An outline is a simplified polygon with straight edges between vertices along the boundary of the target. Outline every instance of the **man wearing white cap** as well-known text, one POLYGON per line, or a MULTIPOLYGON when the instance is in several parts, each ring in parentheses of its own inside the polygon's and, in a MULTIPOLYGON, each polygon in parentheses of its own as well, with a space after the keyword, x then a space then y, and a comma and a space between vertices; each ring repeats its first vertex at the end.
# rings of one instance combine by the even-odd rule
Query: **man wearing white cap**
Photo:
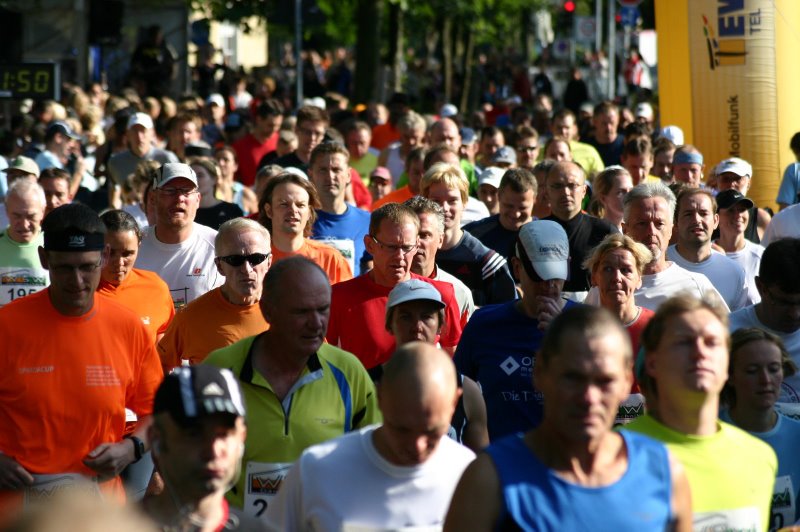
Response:
POLYGON ((218 143, 222 143, 226 140, 224 135, 225 127, 226 108, 225 100, 221 94, 215 93, 210 95, 206 100, 206 121, 201 130, 201 136, 202 140, 213 146, 218 143))
POLYGON ((498 191, 505 169, 494 166, 490 166, 481 172, 478 178, 478 198, 485 204, 491 215, 499 214, 498 191))
MULTIPOLYGON (((715 169, 716 185, 719 192, 733 189, 746 196, 751 184, 752 174, 752 166, 746 161, 735 156, 721 161, 715 169)), ((756 244, 760 243, 765 231, 771 220, 770 214, 765 210, 752 205, 748 210, 749 220, 744 232, 745 238, 756 244)), ((718 235, 718 230, 714 235, 718 235)))
POLYGON ((120 194, 122 185, 128 181, 128 177, 135 172, 137 164, 144 160, 154 160, 161 163, 178 163, 178 158, 174 153, 154 147, 153 142, 155 134, 153 121, 150 116, 145 113, 138 112, 131 115, 127 122, 126 137, 128 150, 112 155, 108 164, 108 172, 110 179, 108 186, 109 194, 109 205, 113 208, 121 208, 120 194))
POLYGON ((491 440, 534 427, 541 421, 542 411, 541 395, 531 385, 534 362, 545 332, 551 320, 563 310, 577 304, 562 298, 561 292, 569 271, 569 242, 565 230, 555 222, 547 220, 535 220, 522 226, 517 239, 511 263, 523 291, 523 299, 484 307, 475 312, 463 331, 455 356, 458 371, 477 381, 481 386, 487 407, 489 436, 491 440))
POLYGON ((635 115, 636 121, 645 124, 652 131, 654 119, 654 112, 653 108, 650 103, 642 102, 637 105, 635 109, 635 115))
POLYGON ((156 204, 156 225, 143 237, 135 267, 158 273, 169 287, 176 309, 180 309, 194 299, 223 284, 224 280, 215 265, 215 239, 217 231, 194 222, 200 199, 200 194, 197 187, 197 177, 193 169, 184 163, 166 163, 159 169, 153 185, 156 204))

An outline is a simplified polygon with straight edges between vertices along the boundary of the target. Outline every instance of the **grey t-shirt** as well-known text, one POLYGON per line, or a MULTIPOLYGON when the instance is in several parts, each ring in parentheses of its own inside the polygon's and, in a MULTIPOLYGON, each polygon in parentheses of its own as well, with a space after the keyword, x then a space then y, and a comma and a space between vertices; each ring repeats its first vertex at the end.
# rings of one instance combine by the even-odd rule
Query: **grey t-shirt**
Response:
POLYGON ((180 161, 173 152, 157 148, 153 148, 143 157, 139 157, 135 155, 129 150, 115 154, 110 159, 108 165, 109 176, 114 184, 121 185, 125 183, 130 175, 134 173, 138 164, 144 160, 153 160, 162 163, 175 163, 180 161))

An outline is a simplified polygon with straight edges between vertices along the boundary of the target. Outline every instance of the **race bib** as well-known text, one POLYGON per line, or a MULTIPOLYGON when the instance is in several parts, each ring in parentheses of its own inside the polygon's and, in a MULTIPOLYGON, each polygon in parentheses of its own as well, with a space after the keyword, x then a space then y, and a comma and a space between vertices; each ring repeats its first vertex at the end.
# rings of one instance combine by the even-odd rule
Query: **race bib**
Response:
POLYGON ((638 417, 644 415, 645 411, 645 399, 643 395, 639 393, 632 393, 620 404, 614 425, 624 425, 634 420, 638 417))
POLYGON ((55 497, 67 490, 72 491, 79 491, 94 496, 100 497, 100 492, 97 483, 80 474, 68 473, 61 474, 33 475, 35 482, 24 490, 24 506, 45 504, 55 497))
POLYGON ((247 463, 244 505, 244 512, 251 516, 263 519, 268 507, 274 500, 283 480, 288 473, 293 463, 264 463, 251 461, 247 463))
POLYGON ((771 507, 770 523, 769 530, 775 530, 788 526, 795 522, 796 508, 796 493, 790 476, 777 476, 773 492, 771 507))
POLYGON ((349 264, 354 276, 357 276, 358 271, 355 267, 356 263, 355 252, 355 245, 352 239, 321 239, 320 242, 330 246, 338 250, 342 256, 346 259, 349 264))
POLYGON ((704 512, 695 512, 693 518, 693 529, 696 531, 751 531, 762 530, 763 523, 761 514, 757 507, 745 507, 735 509, 704 512))

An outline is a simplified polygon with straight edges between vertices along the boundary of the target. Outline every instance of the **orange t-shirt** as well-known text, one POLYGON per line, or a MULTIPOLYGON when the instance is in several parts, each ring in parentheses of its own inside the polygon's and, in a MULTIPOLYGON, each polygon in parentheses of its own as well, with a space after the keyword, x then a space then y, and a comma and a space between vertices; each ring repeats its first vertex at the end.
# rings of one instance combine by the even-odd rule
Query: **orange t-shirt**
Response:
MULTIPOLYGON (((92 477, 97 474, 81 462, 87 454, 102 443, 119 443, 125 431, 126 407, 135 412, 140 419, 151 414, 154 396, 163 376, 155 348, 139 317, 122 305, 103 296, 95 296, 93 308, 83 316, 75 317, 61 315, 50 303, 49 288, 13 302, 0 310, 0 452, 9 455, 32 474, 76 473, 92 477)), ((21 492, 0 491, 0 507, 17 504, 21 499, 21 492)), ((119 477, 102 485, 102 490, 123 497, 119 477)))
POLYGON ((176 314, 164 336, 158 344, 158 350, 165 372, 181 364, 182 360, 187 360, 192 364, 200 364, 211 351, 230 345, 243 338, 261 333, 269 328, 262 314, 258 304, 248 305, 235 305, 226 300, 221 291, 221 287, 218 287, 191 302, 176 314))
POLYGON ((154 345, 159 335, 164 333, 175 314, 174 305, 167 284, 154 272, 134 268, 118 286, 101 280, 97 291, 130 309, 138 315, 150 333, 154 345))
POLYGON ((276 248, 273 243, 272 250, 273 260, 276 262, 282 259, 295 255, 300 255, 308 258, 320 266, 326 273, 332 285, 342 281, 348 280, 353 278, 353 274, 349 264, 342 254, 334 248, 322 242, 306 238, 302 247, 296 253, 284 252, 276 248))
POLYGON ((370 208, 371 212, 386 204, 391 203, 402 203, 415 196, 407 185, 391 192, 382 198, 373 202, 370 208))
POLYGON ((371 146, 379 150, 382 150, 392 143, 396 141, 400 140, 400 133, 391 123, 387 122, 376 126, 372 129, 372 137, 371 146))

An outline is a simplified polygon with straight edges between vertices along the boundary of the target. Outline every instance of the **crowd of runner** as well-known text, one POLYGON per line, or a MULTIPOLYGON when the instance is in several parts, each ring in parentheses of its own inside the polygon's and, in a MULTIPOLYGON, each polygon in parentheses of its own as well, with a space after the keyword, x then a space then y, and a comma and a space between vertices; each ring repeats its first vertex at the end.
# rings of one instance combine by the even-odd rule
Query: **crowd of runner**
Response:
MULTIPOLYGON (((95 84, 87 92, 72 86, 63 102, 40 102, 14 116, 0 146, 0 339, 0 522, 18 530, 80 530, 96 518, 135 530, 778 530, 798 523, 800 485, 800 299, 800 162, 786 168, 774 212, 748 198, 754 168, 742 158, 708 161, 676 125, 658 126, 653 106, 643 101, 628 118, 614 102, 561 110, 543 93, 530 106, 513 97, 467 121, 448 103, 435 115, 419 115, 402 93, 381 104, 348 108, 342 99, 313 98, 292 111, 275 99, 226 96, 167 98, 111 95, 95 84), (96 499, 129 503, 99 511, 96 499)), ((789 144, 800 161, 800 133, 789 144)))

